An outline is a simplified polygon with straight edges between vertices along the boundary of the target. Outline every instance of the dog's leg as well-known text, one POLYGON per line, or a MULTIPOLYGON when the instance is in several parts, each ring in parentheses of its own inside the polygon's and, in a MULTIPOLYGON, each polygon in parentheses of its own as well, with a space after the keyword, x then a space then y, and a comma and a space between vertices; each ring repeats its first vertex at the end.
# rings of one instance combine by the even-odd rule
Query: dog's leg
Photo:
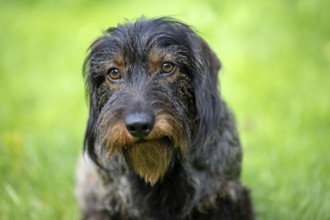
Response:
POLYGON ((240 185, 239 184, 239 188, 237 190, 229 191, 229 193, 223 197, 221 197, 217 200, 217 204, 219 208, 216 212, 214 216, 216 217, 210 219, 225 220, 251 220, 255 219, 255 216, 253 211, 252 204, 249 191, 244 187, 240 185))
POLYGON ((109 213, 101 207, 100 202, 99 204, 101 187, 102 184, 98 176, 98 174, 94 166, 88 157, 89 156, 85 155, 80 158, 78 165, 77 173, 76 196, 78 200, 78 204, 81 214, 81 220, 106 220, 110 219, 109 217, 109 213))
POLYGON ((126 173, 128 171, 123 171, 122 161, 114 159, 111 165, 112 170, 110 171, 100 170, 91 160, 86 153, 80 160, 78 165, 77 174, 76 196, 78 201, 78 205, 81 212, 81 220, 100 220, 131 219, 135 219, 139 212, 133 205, 133 201, 132 194, 130 189, 131 187, 126 176, 122 172, 126 173), (116 178, 110 175, 113 174, 116 178))
POLYGON ((255 220, 255 215, 253 209, 249 191, 243 186, 237 182, 231 182, 233 183, 228 183, 227 187, 222 189, 220 195, 212 195, 202 200, 198 207, 192 211, 191 215, 186 219, 193 220, 202 220, 206 219, 211 220, 255 220))

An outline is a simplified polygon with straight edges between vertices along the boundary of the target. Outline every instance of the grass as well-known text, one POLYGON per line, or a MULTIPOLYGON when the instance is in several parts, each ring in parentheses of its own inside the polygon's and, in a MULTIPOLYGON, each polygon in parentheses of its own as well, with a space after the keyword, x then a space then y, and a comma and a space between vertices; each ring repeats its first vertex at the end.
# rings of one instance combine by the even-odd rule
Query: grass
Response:
POLYGON ((106 28, 123 22, 124 18, 133 19, 143 15, 150 17, 171 15, 194 26, 216 51, 225 66, 220 75, 222 93, 236 114, 245 153, 242 181, 251 188, 259 219, 315 219, 322 220, 330 219, 330 160, 328 150, 330 143, 330 101, 329 97, 330 67, 330 15, 327 11, 330 5, 327 1, 222 1, 183 0, 179 2, 172 0, 162 2, 142 0, 105 1, 45 1, 31 0, 10 1, 0 0, 0 7, 0 176, 0 219, 78 219, 78 212, 73 194, 75 163, 81 149, 87 113, 81 69, 87 46, 106 28))

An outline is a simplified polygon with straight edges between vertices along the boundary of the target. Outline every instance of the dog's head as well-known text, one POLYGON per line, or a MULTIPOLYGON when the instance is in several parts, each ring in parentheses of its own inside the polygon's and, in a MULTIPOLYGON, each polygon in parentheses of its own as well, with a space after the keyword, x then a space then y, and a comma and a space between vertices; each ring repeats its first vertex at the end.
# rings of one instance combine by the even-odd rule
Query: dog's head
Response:
POLYGON ((85 147, 94 161, 100 166, 104 166, 114 153, 122 154, 130 167, 147 182, 152 185, 161 180, 176 160, 180 159, 202 145, 210 132, 214 129, 219 118, 219 97, 217 87, 217 73, 220 68, 220 62, 207 44, 186 25, 174 20, 165 18, 151 20, 141 19, 135 22, 108 29, 103 36, 96 40, 90 47, 90 52, 85 63, 85 76, 90 105, 90 113, 85 138, 85 147))

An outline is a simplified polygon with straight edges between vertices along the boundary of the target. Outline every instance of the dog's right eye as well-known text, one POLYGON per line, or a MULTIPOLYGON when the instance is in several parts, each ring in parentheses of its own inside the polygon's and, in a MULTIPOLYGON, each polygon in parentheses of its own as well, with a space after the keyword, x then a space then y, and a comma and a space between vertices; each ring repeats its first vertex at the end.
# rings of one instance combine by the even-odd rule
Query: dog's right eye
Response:
POLYGON ((109 80, 114 81, 119 81, 117 80, 121 79, 121 74, 118 68, 112 67, 114 68, 110 68, 107 72, 107 76, 109 80))

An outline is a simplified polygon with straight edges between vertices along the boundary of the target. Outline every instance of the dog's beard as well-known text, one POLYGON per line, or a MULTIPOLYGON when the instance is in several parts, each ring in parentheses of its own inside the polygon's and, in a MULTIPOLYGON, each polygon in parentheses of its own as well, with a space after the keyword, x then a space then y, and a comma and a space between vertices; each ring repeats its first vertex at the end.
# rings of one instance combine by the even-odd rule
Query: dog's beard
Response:
POLYGON ((140 177, 144 179, 144 181, 152 185, 162 180, 162 179, 168 170, 173 156, 173 145, 168 138, 162 138, 162 139, 150 141, 145 141, 135 144, 124 149, 124 153, 126 161, 140 177))

